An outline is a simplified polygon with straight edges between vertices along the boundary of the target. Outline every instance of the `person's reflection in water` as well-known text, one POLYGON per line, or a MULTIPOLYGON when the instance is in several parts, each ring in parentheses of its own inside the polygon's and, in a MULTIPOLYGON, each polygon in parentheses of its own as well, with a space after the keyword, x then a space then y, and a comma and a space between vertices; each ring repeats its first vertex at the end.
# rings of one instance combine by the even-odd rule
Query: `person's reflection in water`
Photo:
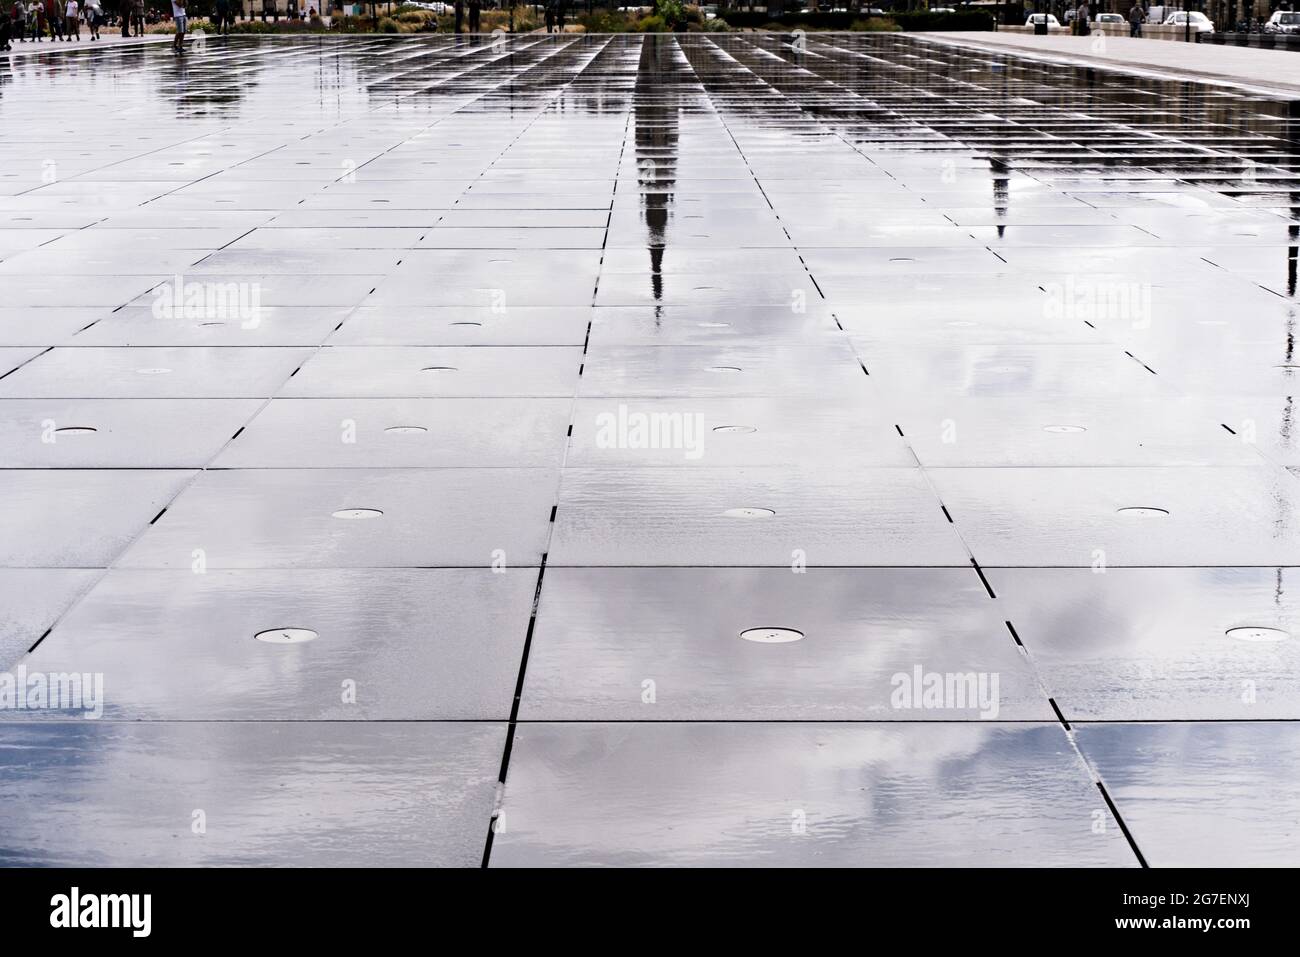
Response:
POLYGON ((999 221, 996 226, 998 240, 1004 239, 1006 226, 1005 220, 1009 207, 1010 194, 1009 185, 1010 170, 1006 161, 998 158, 991 158, 989 162, 992 179, 994 211, 999 221))
POLYGON ((672 210, 679 128, 677 95, 671 75, 676 67, 677 41, 671 36, 651 34, 643 39, 634 96, 634 137, 642 215, 647 231, 647 246, 650 258, 652 294, 656 305, 656 325, 664 292, 662 269, 668 225, 672 210))

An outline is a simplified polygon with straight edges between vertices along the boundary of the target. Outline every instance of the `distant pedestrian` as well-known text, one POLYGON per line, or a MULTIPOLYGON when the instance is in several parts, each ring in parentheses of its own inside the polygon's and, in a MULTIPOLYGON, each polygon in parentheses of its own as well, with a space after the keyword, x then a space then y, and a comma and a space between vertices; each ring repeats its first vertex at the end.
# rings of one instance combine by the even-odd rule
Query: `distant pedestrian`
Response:
POLYGON ((217 34, 228 34, 233 18, 230 0, 215 0, 215 26, 217 34))
POLYGON ((133 30, 134 37, 142 37, 144 34, 146 10, 145 0, 131 0, 131 15, 129 19, 133 30))
POLYGON ((99 32, 100 26, 104 20, 104 16, 101 4, 101 0, 86 0, 85 7, 85 13, 86 21, 90 31, 90 36, 91 40, 98 40, 100 37, 99 32))
POLYGON ((453 6, 454 14, 454 32, 458 35, 462 32, 464 12, 464 7, 463 0, 454 0, 453 6))
POLYGON ((546 31, 549 34, 554 32, 555 22, 555 5, 554 0, 546 0, 544 12, 546 31))
POLYGON ((474 34, 481 32, 481 0, 468 0, 469 14, 469 33, 474 34))
POLYGON ((62 0, 46 0, 44 11, 51 40, 57 39, 61 41, 65 39, 62 4, 62 0))
POLYGON ((64 25, 65 35, 68 40, 80 41, 80 8, 77 0, 66 0, 64 25))
POLYGON ((1089 19, 1090 13, 1089 7, 1086 0, 1082 0, 1077 7, 1075 22, 1078 35, 1085 36, 1089 35, 1091 31, 1090 23, 1089 19))
POLYGON ((177 54, 184 54, 184 39, 187 25, 186 4, 187 0, 171 0, 172 12, 175 28, 175 33, 173 45, 173 51, 177 54))
POLYGON ((9 10, 0 5, 0 52, 11 50, 10 42, 12 30, 11 23, 11 16, 9 10))
POLYGON ((12 24, 11 29, 13 34, 21 42, 25 42, 26 38, 26 20, 27 14, 25 0, 15 0, 10 11, 12 24))
POLYGON ((1135 0, 1128 14, 1128 18, 1130 26, 1130 37, 1135 37, 1140 38, 1142 35, 1142 26, 1146 18, 1146 13, 1141 4, 1140 0, 1135 0))

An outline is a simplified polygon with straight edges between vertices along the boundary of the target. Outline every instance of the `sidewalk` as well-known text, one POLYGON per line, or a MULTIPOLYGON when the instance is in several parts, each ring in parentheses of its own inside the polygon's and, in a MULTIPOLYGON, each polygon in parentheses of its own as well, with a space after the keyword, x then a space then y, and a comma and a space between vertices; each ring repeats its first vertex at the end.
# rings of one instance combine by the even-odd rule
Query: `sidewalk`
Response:
POLYGON ((1300 56, 1292 52, 1196 43, 1191 44, 1099 34, 1086 37, 1059 35, 1045 37, 1015 33, 946 33, 917 34, 918 39, 942 44, 1012 52, 1018 55, 1047 61, 1100 67, 1170 79, 1192 79, 1229 85, 1268 95, 1290 97, 1300 95, 1300 56))
POLYGON ((31 41, 19 42, 15 39, 11 41, 11 48, 5 55, 13 56, 35 53, 73 50, 81 48, 99 48, 104 46, 137 45, 153 42, 171 41, 172 34, 149 34, 142 37, 123 38, 119 28, 101 27, 99 40, 91 41, 88 27, 83 26, 81 40, 65 41, 52 40, 47 37, 39 42, 31 41))

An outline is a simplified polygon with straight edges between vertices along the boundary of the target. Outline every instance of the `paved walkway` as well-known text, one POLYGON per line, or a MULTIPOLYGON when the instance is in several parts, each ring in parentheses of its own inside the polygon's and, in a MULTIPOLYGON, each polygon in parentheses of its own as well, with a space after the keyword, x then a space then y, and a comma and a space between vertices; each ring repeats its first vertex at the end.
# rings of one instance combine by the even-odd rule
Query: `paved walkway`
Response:
POLYGON ((1121 34, 1079 37, 1062 34, 1044 37, 1018 33, 935 33, 922 35, 926 41, 1006 51, 1049 61, 1100 66, 1170 79, 1192 78, 1243 87, 1275 95, 1300 96, 1300 55, 1290 51, 1266 50, 1202 43, 1130 38, 1126 30, 1121 34))
POLYGON ((92 50, 102 47, 124 47, 161 42, 171 42, 171 35, 159 35, 153 34, 141 37, 124 38, 118 29, 102 28, 99 40, 91 40, 88 29, 83 27, 80 40, 64 41, 51 40, 47 37, 39 42, 30 40, 20 42, 11 40, 11 47, 6 56, 18 56, 38 54, 50 55, 85 50, 92 50))
POLYGON ((1216 88, 1067 67, 894 35, 811 35, 800 52, 779 34, 215 39, 181 60, 154 43, 0 60, 0 660, 0 851, 6 864, 290 864, 1293 865, 1300 853, 1300 479, 1298 299, 1300 172, 1286 104, 1216 88))

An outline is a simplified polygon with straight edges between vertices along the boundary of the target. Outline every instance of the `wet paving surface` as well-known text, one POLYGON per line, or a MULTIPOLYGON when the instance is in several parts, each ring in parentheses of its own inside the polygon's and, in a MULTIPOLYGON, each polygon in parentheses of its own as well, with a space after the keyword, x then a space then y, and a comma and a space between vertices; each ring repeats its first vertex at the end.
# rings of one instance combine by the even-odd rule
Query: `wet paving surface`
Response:
POLYGON ((1296 426, 1300 148, 1293 104, 1201 84, 1134 77, 895 36, 815 34, 799 52, 781 35, 211 40, 179 62, 161 46, 121 46, 28 55, 0 65, 0 669, 0 862, 8 864, 229 864, 1244 865, 1289 863, 1300 849, 1300 603, 1300 439, 1296 426))

